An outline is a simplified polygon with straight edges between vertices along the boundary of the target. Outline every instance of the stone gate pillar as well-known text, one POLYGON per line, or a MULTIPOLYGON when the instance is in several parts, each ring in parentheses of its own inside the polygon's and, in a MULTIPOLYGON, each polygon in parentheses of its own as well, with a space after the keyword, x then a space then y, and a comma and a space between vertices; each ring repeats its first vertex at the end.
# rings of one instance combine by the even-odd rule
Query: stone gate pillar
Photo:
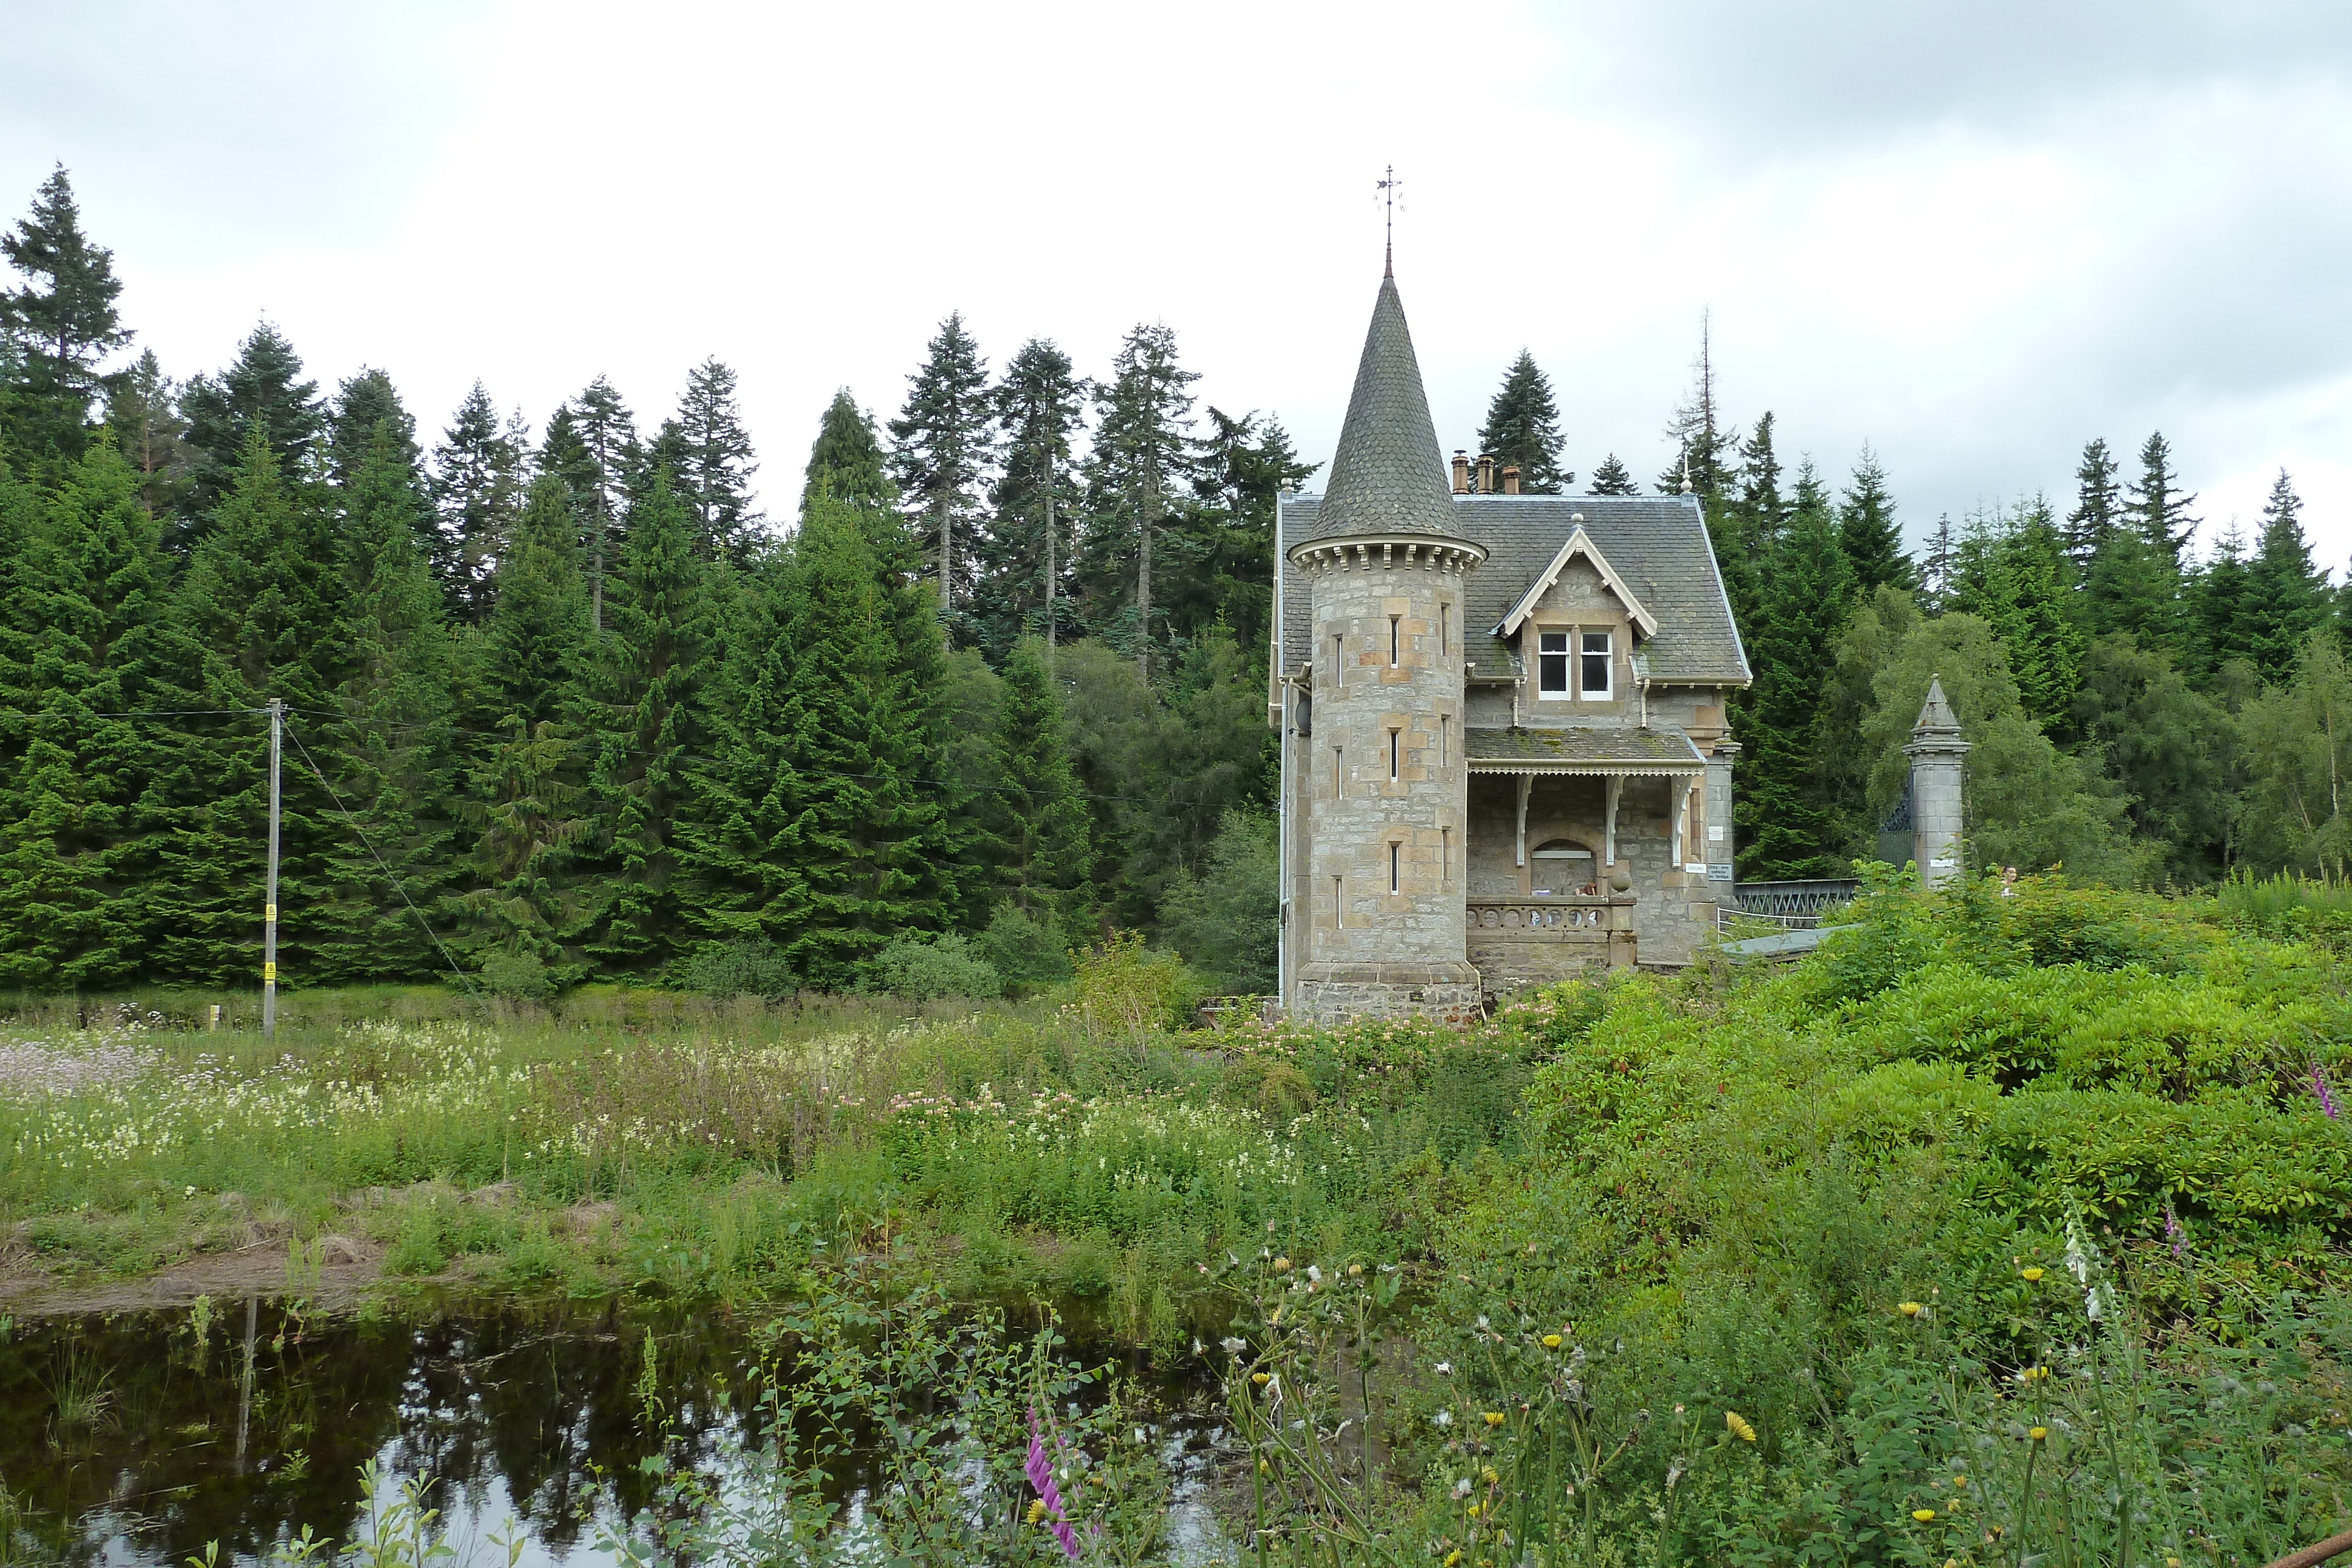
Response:
POLYGON ((1905 751, 1910 758, 1913 821, 1913 857, 1926 886, 1932 889, 1961 874, 1961 841, 1965 828, 1963 807, 1965 757, 1972 746, 1961 738, 1960 727, 1940 686, 1939 677, 1931 676, 1931 687, 1905 751))

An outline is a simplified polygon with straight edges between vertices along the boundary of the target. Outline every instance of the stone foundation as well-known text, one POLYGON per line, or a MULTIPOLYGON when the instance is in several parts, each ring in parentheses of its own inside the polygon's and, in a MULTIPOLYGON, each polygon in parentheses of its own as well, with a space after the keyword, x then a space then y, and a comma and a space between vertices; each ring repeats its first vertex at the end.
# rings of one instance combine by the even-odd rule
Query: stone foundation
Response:
POLYGON ((1454 1024, 1475 1023, 1483 1016, 1484 988, 1476 969, 1466 964, 1434 967, 1309 965, 1300 977, 1293 1016, 1297 1022, 1333 1027, 1360 1019, 1426 1018, 1454 1024))

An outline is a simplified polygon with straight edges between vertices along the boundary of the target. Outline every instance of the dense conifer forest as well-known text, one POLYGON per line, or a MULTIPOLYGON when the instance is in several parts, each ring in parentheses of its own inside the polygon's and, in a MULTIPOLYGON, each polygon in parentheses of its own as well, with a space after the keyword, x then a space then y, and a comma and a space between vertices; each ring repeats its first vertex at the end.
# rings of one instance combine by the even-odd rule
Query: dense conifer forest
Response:
MULTIPOLYGON (((1016 986, 1060 977, 1069 947, 1128 927, 1156 933, 1225 988, 1270 987, 1276 913, 1265 663, 1275 497, 1315 475, 1273 415, 1203 406, 1169 328, 1139 325, 1087 376, 1064 347, 1033 339, 994 362, 957 316, 940 325, 895 413, 880 420, 846 388, 814 416, 804 468, 755 454, 724 362, 697 366, 675 413, 644 418, 602 377, 534 423, 478 384, 436 434, 374 369, 323 389, 266 320, 224 368, 175 379, 121 319, 110 254, 86 233, 61 168, 6 238, 0 386, 0 985, 43 990, 251 983, 258 971, 268 701, 287 704, 281 971, 293 986, 466 976, 514 995, 602 977, 768 994, 869 984, 895 943, 1016 986)), ((2338 800, 2352 730, 2343 605, 2310 557, 2292 479, 2281 473, 2255 538, 2203 528, 2162 435, 2124 453, 2090 441, 2070 490, 1935 523, 1917 559, 1906 551, 1891 480, 1867 449, 1839 481, 1800 456, 1769 412, 1733 423, 1705 346, 1654 485, 1702 496, 1757 678, 1737 708, 1741 876, 1835 876, 1877 849, 1926 671, 1938 671, 1968 728, 1979 856, 2132 884, 2209 884, 2241 868, 2343 874, 2348 837, 2338 800)), ((1551 385, 1524 351, 1504 374, 1479 436, 1539 488, 1576 487, 1551 385)), ((1612 453, 1586 467, 1592 493, 1634 493, 1633 469, 1612 453)))

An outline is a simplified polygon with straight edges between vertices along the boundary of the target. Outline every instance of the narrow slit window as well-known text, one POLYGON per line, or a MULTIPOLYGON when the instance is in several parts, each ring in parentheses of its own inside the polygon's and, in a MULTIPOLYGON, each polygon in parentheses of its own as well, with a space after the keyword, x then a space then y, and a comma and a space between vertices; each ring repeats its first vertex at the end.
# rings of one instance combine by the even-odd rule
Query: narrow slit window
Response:
POLYGON ((1394 727, 1388 731, 1389 744, 1390 781, 1393 784, 1399 782, 1401 775, 1401 732, 1394 727))
POLYGON ((1390 616, 1391 633, 1390 664, 1391 667, 1397 667, 1401 662, 1401 617, 1390 616))
POLYGON ((1344 799, 1344 747, 1335 747, 1334 791, 1335 799, 1344 799))
POLYGON ((1538 696, 1564 698, 1570 695, 1570 634, 1566 632, 1545 632, 1538 634, 1538 696))
POLYGON ((1439 727, 1438 738, 1439 742, 1437 762, 1440 767, 1448 766, 1450 758, 1450 715, 1441 714, 1438 718, 1439 727))
POLYGON ((1401 892, 1401 843, 1392 841, 1390 845, 1390 869, 1391 893, 1393 896, 1401 892))
POLYGON ((1450 604, 1442 604, 1441 609, 1440 625, 1441 640, 1441 655, 1450 655, 1450 630, 1451 610, 1450 604))
POLYGON ((1450 887, 1450 829, 1441 828, 1441 888, 1450 887))
POLYGON ((1579 673, 1581 696, 1588 700, 1607 700, 1612 697, 1612 635, 1607 632, 1585 632, 1580 636, 1580 668, 1579 673))
POLYGON ((1332 639, 1331 673, 1331 683, 1336 686, 1341 684, 1343 679, 1343 656, 1344 642, 1342 637, 1335 634, 1332 639))
POLYGON ((1335 875, 1333 879, 1334 929, 1344 929, 1344 878, 1335 875))

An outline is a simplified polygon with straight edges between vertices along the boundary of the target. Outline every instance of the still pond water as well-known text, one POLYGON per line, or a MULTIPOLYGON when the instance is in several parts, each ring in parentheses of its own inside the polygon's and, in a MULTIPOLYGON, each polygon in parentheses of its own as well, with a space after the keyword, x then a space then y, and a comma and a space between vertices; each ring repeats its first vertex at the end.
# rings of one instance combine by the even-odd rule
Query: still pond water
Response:
MULTIPOLYGON (((528 1564, 601 1564, 595 1523, 583 1521, 593 1470, 611 1479, 619 1498, 595 1506, 599 1520, 635 1511, 649 1490, 636 1466, 662 1446, 641 1419, 637 1391, 648 1329, 656 1341, 661 1397, 691 1452, 708 1466, 736 1428, 719 1391, 744 1386, 758 1360, 746 1326, 723 1315, 650 1314, 597 1303, 555 1303, 402 1318, 295 1321, 267 1301, 251 1308, 253 1377, 245 1377, 248 1305, 238 1301, 216 1312, 201 1349, 187 1311, 42 1320, 11 1324, 0 1351, 0 1485, 16 1513, 14 1547, 0 1542, 0 1563, 24 1559, 130 1568, 177 1568, 217 1541, 224 1560, 254 1561, 302 1530, 346 1542, 360 1521, 360 1468, 378 1460, 387 1496, 405 1479, 429 1479, 456 1568, 505 1563, 490 1539, 519 1524, 528 1564)), ((1170 1542, 1181 1560, 1225 1556, 1207 1499, 1210 1464, 1223 1437, 1210 1389, 1192 1378, 1160 1376, 1149 1384, 1163 1412, 1156 1433, 1177 1476, 1170 1542)), ((871 1478, 844 1477, 852 1495, 871 1478)))

